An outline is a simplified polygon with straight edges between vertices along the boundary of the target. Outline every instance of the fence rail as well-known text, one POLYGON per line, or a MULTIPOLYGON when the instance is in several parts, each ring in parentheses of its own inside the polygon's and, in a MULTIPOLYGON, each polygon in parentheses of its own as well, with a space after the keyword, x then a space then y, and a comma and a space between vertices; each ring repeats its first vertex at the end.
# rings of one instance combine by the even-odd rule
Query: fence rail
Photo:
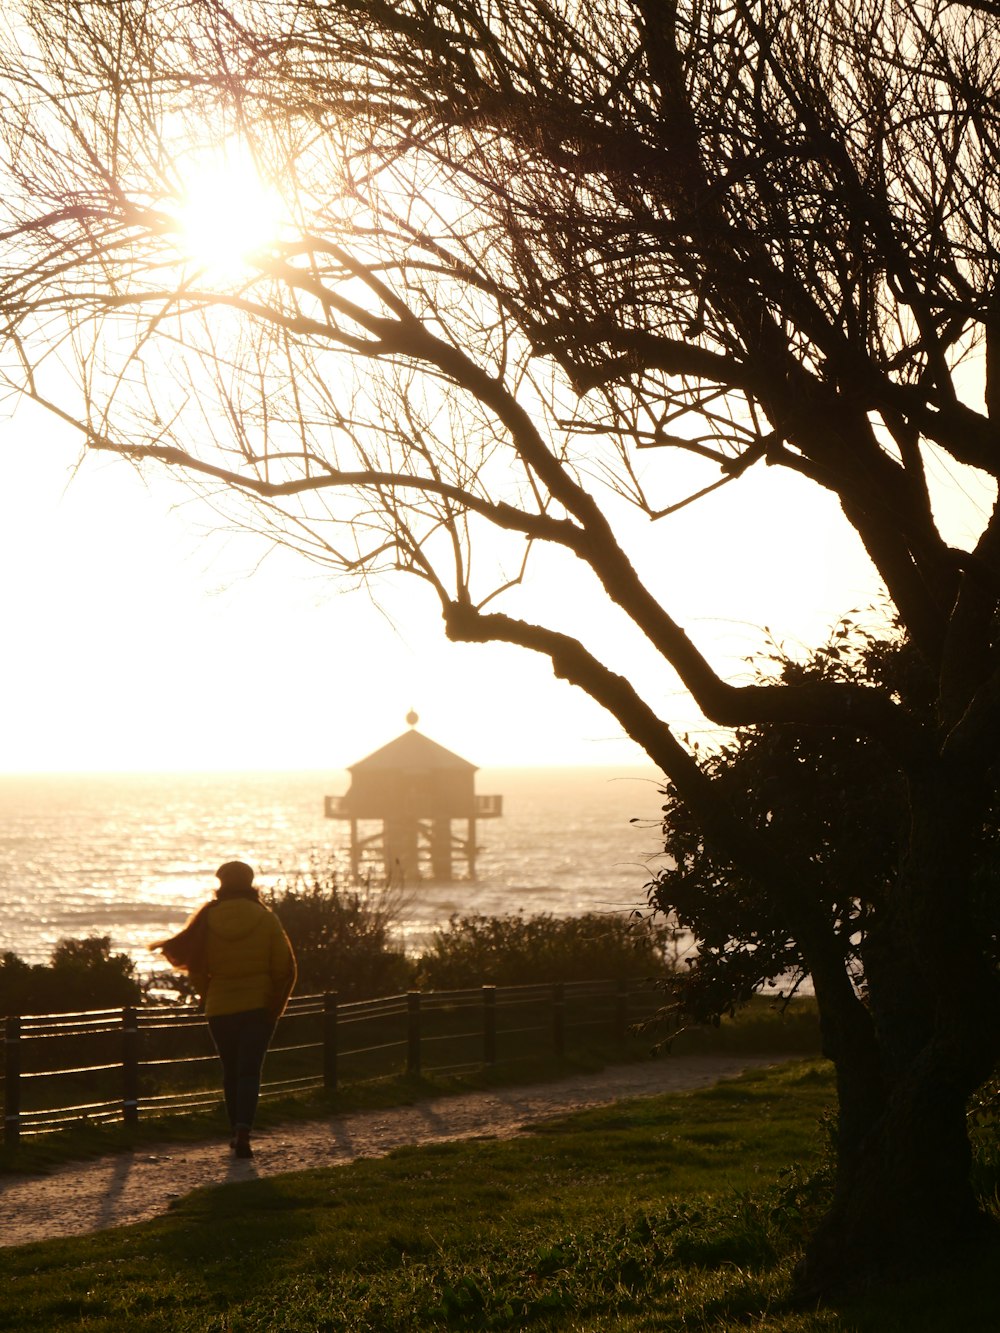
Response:
MULTIPOLYGON (((318 1088, 335 1091, 342 1078, 352 1082, 394 1074, 469 1069, 547 1052, 562 1057, 571 1046, 625 1041, 630 1026, 649 1016, 658 1006, 657 991, 651 981, 620 980, 419 992, 341 1004, 335 993, 292 997, 269 1053, 263 1099, 318 1088)), ((4 1145, 16 1145, 22 1135, 50 1134, 82 1121, 138 1123, 139 1117, 210 1108, 220 1103, 219 1066, 204 1018, 185 1007, 130 1007, 73 1014, 12 1016, 4 1019, 4 1145)))

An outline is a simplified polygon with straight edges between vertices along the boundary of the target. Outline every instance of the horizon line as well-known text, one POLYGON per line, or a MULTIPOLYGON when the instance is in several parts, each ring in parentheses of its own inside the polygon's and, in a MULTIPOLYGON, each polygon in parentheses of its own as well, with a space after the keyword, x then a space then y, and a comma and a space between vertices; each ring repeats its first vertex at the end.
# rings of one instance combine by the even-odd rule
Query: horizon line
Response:
MULTIPOLYGON (((160 767, 30 768, 21 769, 0 770, 0 779, 35 777, 156 776, 191 776, 271 774, 339 774, 349 772, 346 765, 316 766, 312 765, 296 766, 279 765, 273 766, 235 767, 171 766, 160 767)), ((644 769, 659 772, 652 760, 633 759, 626 761, 581 762, 547 759, 514 763, 488 763, 475 766, 478 771, 490 770, 575 769, 625 770, 644 769)))

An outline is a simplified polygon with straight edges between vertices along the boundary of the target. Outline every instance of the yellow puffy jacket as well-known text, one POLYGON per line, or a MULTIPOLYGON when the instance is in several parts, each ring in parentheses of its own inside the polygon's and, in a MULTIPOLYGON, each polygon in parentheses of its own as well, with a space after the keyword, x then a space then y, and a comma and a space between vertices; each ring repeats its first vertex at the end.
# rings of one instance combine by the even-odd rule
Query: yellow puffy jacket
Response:
POLYGON ((294 985, 296 974, 296 963, 290 943, 275 914, 262 904, 249 898, 235 897, 213 903, 208 912, 204 949, 201 964, 192 979, 204 1002, 207 1017, 264 1008, 276 1019, 283 1011, 294 985))

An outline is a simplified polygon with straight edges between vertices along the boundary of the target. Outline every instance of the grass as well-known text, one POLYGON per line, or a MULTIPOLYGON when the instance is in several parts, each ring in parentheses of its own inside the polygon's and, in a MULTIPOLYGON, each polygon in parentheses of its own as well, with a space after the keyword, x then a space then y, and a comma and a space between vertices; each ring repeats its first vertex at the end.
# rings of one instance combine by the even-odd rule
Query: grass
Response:
POLYGON ((977 1257, 962 1274, 939 1272, 894 1293, 819 1312, 793 1309, 785 1299, 799 1233, 816 1209, 825 1149, 820 1122, 834 1100, 832 1074, 823 1063, 803 1062, 757 1071, 704 1091, 634 1101, 565 1118, 515 1140, 449 1144, 398 1150, 387 1158, 198 1191, 155 1222, 81 1238, 4 1250, 0 1330, 162 1330, 171 1333, 293 1333, 421 1333, 432 1330, 479 1330, 658 1333, 668 1330, 762 1330, 876 1333, 992 1330, 998 1326, 994 1276, 1000 1249, 977 1257))
MULTIPOLYGON (((784 1010, 779 1002, 763 996, 755 996, 732 1017, 725 1016, 717 1027, 686 1028, 668 1042, 670 1049, 677 1054, 701 1053, 818 1055, 820 1051, 819 1017, 815 999, 801 996, 784 1010)), ((656 1037, 657 1029, 654 1022, 649 1028, 650 1035, 656 1037)))

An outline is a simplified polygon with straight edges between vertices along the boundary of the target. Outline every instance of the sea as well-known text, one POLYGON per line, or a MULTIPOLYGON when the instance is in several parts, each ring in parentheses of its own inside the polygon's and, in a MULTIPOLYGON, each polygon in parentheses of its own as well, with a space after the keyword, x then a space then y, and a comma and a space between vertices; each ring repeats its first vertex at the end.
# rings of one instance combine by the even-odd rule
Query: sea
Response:
MULTIPOLYGON (((155 973, 163 964, 149 945, 172 932, 215 891, 217 865, 232 858, 250 862, 264 888, 287 883, 316 866, 347 874, 348 823, 324 818, 324 796, 346 793, 350 776, 335 771, 0 776, 0 952, 12 951, 29 962, 45 962, 60 939, 109 935, 114 950, 131 954, 141 974, 155 973)), ((644 887, 663 856, 658 844, 661 798, 659 776, 651 768, 549 768, 483 769, 477 774, 476 793, 503 796, 503 816, 478 823, 476 881, 407 884, 395 896, 399 943, 413 953, 455 914, 629 912, 645 905, 644 887)))

